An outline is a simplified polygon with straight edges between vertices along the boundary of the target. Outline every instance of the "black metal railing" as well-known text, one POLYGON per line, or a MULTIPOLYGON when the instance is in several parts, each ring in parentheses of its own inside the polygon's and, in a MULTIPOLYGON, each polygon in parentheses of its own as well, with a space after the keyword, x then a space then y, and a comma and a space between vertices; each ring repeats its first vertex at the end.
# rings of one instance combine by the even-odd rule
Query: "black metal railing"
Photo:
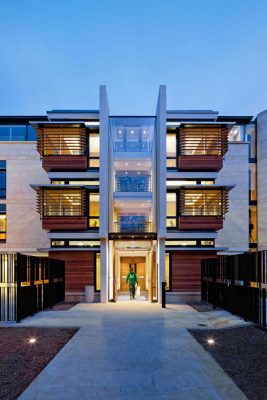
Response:
POLYGON ((149 222, 115 222, 114 224, 115 232, 120 233, 146 233, 151 232, 151 223, 149 222))
POLYGON ((267 251, 259 251, 261 252, 247 253, 230 256, 219 256, 218 258, 202 260, 201 273, 201 293, 202 301, 209 302, 215 307, 223 308, 246 319, 254 322, 264 327, 266 326, 266 300, 267 278, 267 251))
POLYGON ((115 191, 118 192, 151 192, 151 176, 147 175, 142 175, 144 176, 117 176, 115 179, 115 191))
POLYGON ((38 257, 22 255, 23 254, 0 254, 0 321, 14 321, 19 322, 24 318, 44 309, 50 307, 64 299, 65 293, 65 270, 64 261, 51 259, 44 257, 38 257))

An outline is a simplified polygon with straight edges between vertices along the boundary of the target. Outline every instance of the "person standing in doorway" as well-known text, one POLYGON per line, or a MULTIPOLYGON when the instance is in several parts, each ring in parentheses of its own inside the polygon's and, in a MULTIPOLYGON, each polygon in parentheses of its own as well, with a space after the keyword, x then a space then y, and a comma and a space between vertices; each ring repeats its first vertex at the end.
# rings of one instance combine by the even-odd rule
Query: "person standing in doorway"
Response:
POLYGON ((138 285, 138 278, 136 272, 134 272, 132 265, 130 268, 130 271, 127 276, 126 281, 126 285, 129 281, 130 300, 134 299, 135 297, 135 287, 137 283, 138 285))

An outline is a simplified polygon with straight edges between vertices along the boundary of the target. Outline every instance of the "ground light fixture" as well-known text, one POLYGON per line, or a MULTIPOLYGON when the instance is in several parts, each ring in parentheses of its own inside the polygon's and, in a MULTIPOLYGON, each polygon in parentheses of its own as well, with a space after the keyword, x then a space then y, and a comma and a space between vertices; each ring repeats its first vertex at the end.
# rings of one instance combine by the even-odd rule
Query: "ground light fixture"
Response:
POLYGON ((31 344, 35 344, 37 340, 35 337, 31 337, 28 339, 28 343, 31 344))
POLYGON ((212 338, 208 338, 207 341, 207 343, 211 346, 215 344, 215 340, 212 338))

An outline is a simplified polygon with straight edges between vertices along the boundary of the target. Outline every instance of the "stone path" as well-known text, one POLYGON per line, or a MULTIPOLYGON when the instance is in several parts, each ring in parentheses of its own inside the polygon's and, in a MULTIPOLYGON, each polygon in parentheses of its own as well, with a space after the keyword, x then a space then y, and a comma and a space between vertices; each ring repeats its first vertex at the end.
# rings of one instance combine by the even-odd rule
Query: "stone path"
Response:
POLYGON ((240 400, 246 398, 219 366, 189 334, 186 328, 228 327, 244 324, 243 321, 223 311, 200 313, 185 305, 172 305, 163 311, 159 305, 142 302, 123 302, 116 304, 80 304, 67 311, 42 312, 25 320, 22 325, 27 326, 77 326, 82 328, 77 333, 48 365, 21 396, 20 400, 52 400, 56 399, 73 400, 107 400, 214 400, 240 400))

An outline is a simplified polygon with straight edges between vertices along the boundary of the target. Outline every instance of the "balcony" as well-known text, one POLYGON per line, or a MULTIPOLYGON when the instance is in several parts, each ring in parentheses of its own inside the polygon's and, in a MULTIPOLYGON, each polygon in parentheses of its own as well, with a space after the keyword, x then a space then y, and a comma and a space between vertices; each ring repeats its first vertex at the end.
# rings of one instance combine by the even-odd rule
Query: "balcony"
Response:
POLYGON ((151 232, 151 223, 149 222, 115 222, 114 224, 114 228, 116 233, 131 233, 135 234, 140 233, 147 233, 151 232))
POLYGON ((151 176, 127 176, 123 175, 125 176, 117 176, 115 179, 115 192, 151 192, 151 176))
POLYGON ((179 170, 188 171, 214 171, 218 172, 223 166, 223 158, 228 149, 228 133, 230 128, 226 125, 216 124, 202 124, 204 125, 196 124, 185 124, 180 127, 178 135, 178 166, 179 170))
POLYGON ((38 187, 37 190, 37 209, 40 214, 43 229, 50 231, 61 230, 86 230, 88 225, 88 219, 86 213, 86 194, 85 190, 76 188, 70 189, 63 188, 59 189, 55 188, 38 187))
POLYGON ((54 171, 81 171, 87 169, 86 140, 86 127, 82 124, 65 124, 55 123, 51 124, 41 123, 34 125, 37 132, 37 149, 42 158, 42 166, 47 172, 54 171))
POLYGON ((212 185, 209 188, 204 185, 198 185, 193 190, 192 186, 184 186, 176 190, 170 191, 167 194, 167 216, 166 225, 168 230, 198 230, 217 231, 223 228, 223 223, 224 217, 228 209, 228 192, 233 187, 224 187, 212 185), (179 215, 177 212, 179 209, 179 215))

